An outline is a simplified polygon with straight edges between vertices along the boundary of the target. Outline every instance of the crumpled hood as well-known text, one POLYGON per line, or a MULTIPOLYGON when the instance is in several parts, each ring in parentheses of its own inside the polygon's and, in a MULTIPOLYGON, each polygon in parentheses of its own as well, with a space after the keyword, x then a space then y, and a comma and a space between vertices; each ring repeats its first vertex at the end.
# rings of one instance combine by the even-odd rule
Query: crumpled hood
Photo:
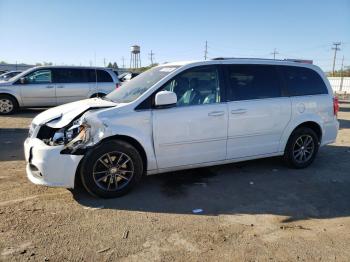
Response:
POLYGON ((98 98, 91 98, 70 103, 55 107, 47 110, 43 112, 38 115, 33 119, 32 123, 36 125, 41 125, 45 124, 52 128, 61 128, 67 125, 75 118, 79 115, 90 109, 106 108, 111 107, 117 106, 117 103, 105 100, 98 98))

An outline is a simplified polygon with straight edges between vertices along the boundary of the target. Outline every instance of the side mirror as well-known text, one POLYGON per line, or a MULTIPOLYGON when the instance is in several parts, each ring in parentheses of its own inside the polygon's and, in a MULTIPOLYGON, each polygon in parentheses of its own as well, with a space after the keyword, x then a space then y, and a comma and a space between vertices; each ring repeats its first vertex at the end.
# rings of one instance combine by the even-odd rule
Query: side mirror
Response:
POLYGON ((174 92, 168 91, 161 91, 157 93, 155 97, 155 105, 158 107, 163 107, 172 106, 176 105, 177 101, 177 96, 174 92))
POLYGON ((20 83, 22 84, 26 84, 27 82, 26 78, 25 77, 21 77, 23 78, 20 78, 20 83))

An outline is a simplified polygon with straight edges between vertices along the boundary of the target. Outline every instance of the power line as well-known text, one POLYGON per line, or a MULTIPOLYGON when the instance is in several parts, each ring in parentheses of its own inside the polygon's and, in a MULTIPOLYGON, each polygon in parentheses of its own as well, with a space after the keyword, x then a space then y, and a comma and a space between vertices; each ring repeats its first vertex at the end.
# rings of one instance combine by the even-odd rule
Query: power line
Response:
POLYGON ((151 61, 151 66, 153 66, 154 62, 153 64, 153 59, 155 55, 155 53, 153 53, 152 49, 150 53, 149 52, 149 57, 151 61))
POLYGON ((208 48, 207 41, 205 41, 204 57, 204 60, 207 60, 208 50, 208 48))
POLYGON ((332 72, 334 76, 335 68, 335 64, 337 51, 340 51, 339 45, 340 47, 341 43, 342 42, 335 42, 333 43, 334 47, 332 47, 332 50, 334 50, 334 54, 333 63, 332 72))
POLYGON ((269 53, 273 55, 273 59, 275 60, 276 54, 280 54, 279 53, 275 47, 274 50, 272 53, 269 53))

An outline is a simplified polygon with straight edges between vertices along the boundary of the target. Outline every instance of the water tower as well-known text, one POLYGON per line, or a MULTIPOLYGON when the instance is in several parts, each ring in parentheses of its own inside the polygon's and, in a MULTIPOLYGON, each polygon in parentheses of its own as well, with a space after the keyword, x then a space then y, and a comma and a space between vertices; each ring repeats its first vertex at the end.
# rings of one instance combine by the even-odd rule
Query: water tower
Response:
POLYGON ((130 68, 137 68, 141 67, 140 49, 140 46, 136 45, 132 45, 130 49, 131 53, 130 62, 130 68))

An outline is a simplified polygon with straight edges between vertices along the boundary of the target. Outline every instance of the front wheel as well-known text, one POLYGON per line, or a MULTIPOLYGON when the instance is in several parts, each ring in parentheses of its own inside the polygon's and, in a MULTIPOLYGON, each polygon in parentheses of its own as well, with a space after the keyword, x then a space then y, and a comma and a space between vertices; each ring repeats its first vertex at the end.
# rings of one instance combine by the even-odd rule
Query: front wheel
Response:
POLYGON ((90 194, 106 198, 112 198, 122 196, 131 190, 141 179, 143 172, 143 166, 142 159, 138 151, 131 145, 123 141, 116 140, 114 141, 107 141, 102 143, 88 152, 83 160, 81 168, 81 180, 84 187, 90 194))
POLYGON ((312 129, 305 127, 300 127, 295 130, 291 135, 286 146, 285 151, 284 158, 286 162, 290 167, 299 168, 304 168, 310 165, 314 160, 318 151, 319 147, 319 140, 317 135, 312 129))
POLYGON ((12 97, 8 95, 0 95, 0 115, 7 115, 12 114, 18 110, 18 104, 16 100, 12 97))

